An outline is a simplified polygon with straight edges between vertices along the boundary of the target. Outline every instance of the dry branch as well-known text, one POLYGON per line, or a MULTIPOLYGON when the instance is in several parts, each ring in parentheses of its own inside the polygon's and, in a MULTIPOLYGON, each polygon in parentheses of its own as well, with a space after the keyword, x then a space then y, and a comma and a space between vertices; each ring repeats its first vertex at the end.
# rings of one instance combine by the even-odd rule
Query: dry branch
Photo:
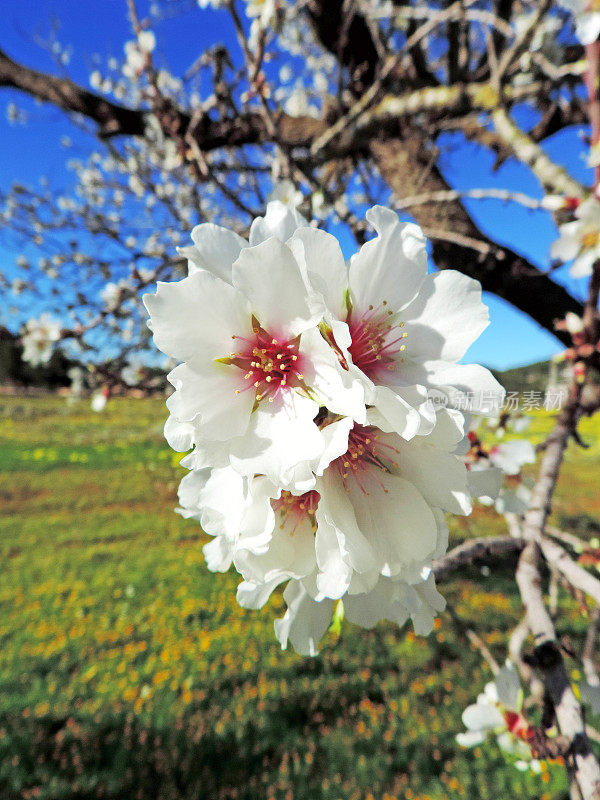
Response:
POLYGON ((521 551, 525 544, 523 540, 507 536, 505 537, 497 537, 481 538, 469 540, 451 550, 442 557, 433 562, 433 572, 437 581, 441 581, 449 577, 452 572, 475 561, 504 556, 521 551))

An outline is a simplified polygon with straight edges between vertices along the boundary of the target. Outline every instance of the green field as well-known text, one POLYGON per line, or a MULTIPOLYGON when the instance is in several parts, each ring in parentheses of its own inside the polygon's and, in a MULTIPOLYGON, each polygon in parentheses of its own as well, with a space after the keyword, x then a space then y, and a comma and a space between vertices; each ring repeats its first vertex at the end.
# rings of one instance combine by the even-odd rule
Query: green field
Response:
MULTIPOLYGON (((519 773, 492 742, 483 750, 463 751, 454 743, 462 710, 490 678, 489 671, 444 614, 427 640, 383 623, 370 633, 344 623, 340 637, 329 633, 319 656, 311 660, 279 649, 271 623, 284 609, 280 594, 261 612, 244 611, 235 604, 235 574, 213 575, 204 567, 201 547, 205 540, 197 524, 173 514, 177 485, 184 472, 162 438, 163 402, 146 400, 111 400, 104 414, 92 414, 86 401, 69 407, 63 398, 1 398, 0 403, 0 553, 0 798, 210 800, 217 798, 303 800, 440 800, 444 798, 558 798, 566 791, 561 766, 550 763, 540 776, 519 773)), ((460 616, 480 633, 498 659, 504 660, 507 634, 520 618, 520 603, 510 581, 511 564, 483 576, 476 566, 442 589, 460 616)), ((584 536, 598 535, 600 450, 599 421, 585 421, 581 429, 591 449, 570 448, 553 518, 584 536)), ((452 521, 452 545, 468 537, 503 532, 503 521, 480 507, 470 518, 452 521)), ((568 612, 557 623, 578 649, 585 611, 567 599, 568 612)), ((531 438, 539 442, 552 420, 541 414, 534 421, 531 438)))

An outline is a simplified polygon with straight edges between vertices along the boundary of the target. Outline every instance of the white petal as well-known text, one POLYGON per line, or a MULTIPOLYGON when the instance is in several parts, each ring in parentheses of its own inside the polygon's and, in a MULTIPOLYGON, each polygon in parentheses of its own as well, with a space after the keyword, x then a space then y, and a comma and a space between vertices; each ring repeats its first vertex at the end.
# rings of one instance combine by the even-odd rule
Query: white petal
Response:
POLYGON ((425 277, 427 268, 427 256, 425 246, 425 239, 419 227, 412 223, 400 222, 396 213, 381 206, 375 206, 367 212, 366 217, 379 234, 376 238, 364 244, 356 255, 350 260, 349 279, 352 301, 360 311, 366 311, 371 304, 376 309, 385 301, 393 312, 404 308, 414 299, 425 277))
POLYGON ((496 467, 486 467, 480 468, 476 465, 472 465, 468 472, 468 483, 470 492, 472 497, 496 499, 500 491, 502 480, 502 471, 496 467))
POLYGON ((271 500, 280 497, 281 491, 263 475, 246 478, 244 485, 246 490, 243 517, 239 525, 239 533, 236 544, 236 550, 242 549, 253 554, 263 554, 268 550, 273 534, 276 522, 271 500))
POLYGON ((324 311, 324 306, 315 306, 302 277, 301 271, 290 249, 277 239, 272 238, 260 244, 243 250, 233 267, 233 283, 250 301, 253 315, 257 318, 263 328, 277 338, 290 339, 319 323, 324 311))
POLYGON ((285 578, 277 579, 267 583, 253 583, 246 581, 241 582, 238 586, 236 597, 238 604, 244 608, 257 610, 263 607, 268 600, 272 592, 285 578))
POLYGON ((581 247, 579 232, 582 226, 579 220, 559 226, 560 238, 553 242, 550 249, 550 256, 552 260, 559 260, 563 262, 568 262, 575 258, 579 252, 581 247))
POLYGON ((248 246, 248 242, 231 230, 211 223, 203 223, 195 227, 192 231, 191 237, 194 243, 194 247, 179 248, 179 253, 189 259, 189 275, 199 269, 206 270, 225 281, 231 283, 232 264, 238 257, 241 250, 248 246))
POLYGON ((536 456, 534 447, 528 440, 522 439, 516 439, 508 442, 504 442, 491 448, 490 453, 490 459, 494 466, 499 467, 506 475, 515 475, 519 473, 523 465, 527 463, 535 463, 536 456))
POLYGON ((319 526, 323 520, 335 528, 343 558, 357 573, 370 572, 378 567, 376 555, 371 545, 357 523, 354 510, 336 467, 324 471, 323 477, 317 481, 316 488, 321 497, 317 510, 316 518, 319 526))
POLYGON ((364 424, 366 420, 364 389, 361 383, 354 375, 341 366, 333 350, 323 338, 316 327, 304 332, 301 337, 299 350, 303 357, 303 368, 304 382, 316 396, 320 405, 327 407, 331 412, 351 417, 358 422, 364 424))
POLYGON ((446 605, 445 598, 437 591, 433 574, 430 574, 427 580, 421 583, 415 584, 413 587, 419 597, 421 604, 419 608, 411 613, 414 630, 416 634, 426 636, 433 630, 435 621, 437 614, 445 609, 446 605))
POLYGON ((167 399, 167 406, 173 416, 180 421, 193 422, 200 435, 213 440, 224 441, 245 433, 248 428, 255 397, 254 391, 241 391, 239 387, 243 385, 243 373, 237 366, 224 364, 214 361, 209 361, 204 363, 192 362, 180 365, 170 372, 168 378, 177 390, 167 399))
POLYGON ((164 427, 164 435, 171 448, 178 452, 186 452, 192 448, 194 441, 194 426, 187 422, 179 422, 174 416, 170 415, 167 420, 164 427))
POLYGON ((440 509, 436 509, 432 509, 438 528, 437 541, 434 553, 432 554, 432 558, 435 559, 442 557, 447 551, 449 538, 449 529, 445 519, 444 512, 440 509))
POLYGON ((208 569, 213 572, 227 572, 230 567, 232 562, 231 545, 224 537, 217 537, 202 547, 208 569))
POLYGON ((382 441, 387 442, 396 449, 394 459, 401 476, 415 486, 429 505, 457 514, 470 514, 471 504, 467 470, 464 461, 443 447, 437 447, 432 434, 428 436, 416 436, 409 443, 390 435, 382 437, 382 441))
POLYGON ((408 441, 412 439, 420 429, 422 420, 419 411, 411 406, 403 397, 401 393, 386 386, 376 386, 372 403, 387 423, 383 430, 393 431, 408 441))
POLYGON ((463 732, 456 735, 456 740, 458 744, 464 747, 474 747, 484 742, 486 737, 484 733, 480 731, 466 731, 468 732, 463 732))
POLYGON ((380 578, 375 587, 369 593, 348 595, 344 599, 344 608, 347 619, 351 622, 367 629, 372 629, 380 620, 387 619, 394 622, 400 626, 405 623, 409 615, 407 608, 395 600, 395 587, 389 579, 380 578))
POLYGON ((592 274, 594 263, 600 259, 600 253, 597 248, 595 248, 584 252, 575 259, 570 270, 570 275, 575 278, 587 277, 592 274))
POLYGON ((497 735, 497 741, 500 748, 502 750, 506 753, 513 756, 518 756, 523 760, 528 760, 531 756, 531 750, 527 743, 520 739, 519 739, 508 731, 505 731, 497 735))
POLYGON ((317 476, 321 476, 332 461, 346 453, 348 449, 348 441, 349 433, 353 426, 353 420, 349 417, 344 417, 328 425, 321 430, 324 442, 324 449, 318 461, 313 464, 313 471, 317 476))
POLYGON ((274 237, 285 243, 298 229, 309 226, 307 220, 295 209, 291 209, 280 201, 272 201, 267 204, 266 216, 255 219, 251 225, 249 239, 251 247, 259 244, 271 237, 274 237))
POLYGON ((284 650, 289 640, 299 654, 315 656, 318 652, 318 643, 330 624, 333 607, 333 601, 328 599, 316 602, 309 596, 303 586, 298 581, 290 581, 284 593, 284 598, 288 606, 287 610, 283 618, 275 621, 275 633, 284 650))
POLYGON ((252 334, 250 309, 246 300, 235 288, 206 272, 200 271, 180 281, 171 283, 158 282, 156 294, 144 294, 143 301, 150 314, 154 340, 158 348, 171 357, 184 361, 201 352, 208 357, 217 358, 228 356, 232 349, 232 335, 247 336, 252 334))
POLYGON ((405 322, 404 331, 408 334, 406 344, 412 358, 418 360, 434 360, 457 361, 463 356, 469 346, 476 340, 489 324, 489 314, 487 306, 482 302, 480 283, 459 272, 452 270, 444 270, 435 274, 427 275, 416 298, 403 312, 402 318, 405 322))
POLYGON ((505 665, 498 674, 495 679, 499 701, 508 709, 516 712, 520 711, 521 689, 519 677, 516 669, 510 661, 507 661, 505 665))
MULTIPOLYGON (((358 528, 374 553, 380 570, 385 575, 393 575, 417 562, 430 558, 437 541, 437 523, 429 507, 421 495, 412 484, 398 476, 374 469, 372 473, 368 470, 360 477, 360 486, 350 475, 347 480, 349 494, 346 495, 345 506, 352 505, 358 528)), ((339 475, 336 480, 338 488, 336 512, 342 504, 345 492, 339 475)), ((347 528, 344 524, 335 526, 348 538, 347 528)), ((353 548, 356 537, 353 533, 353 538, 346 541, 346 545, 350 550, 350 540, 353 548)), ((335 525, 335 518, 330 521, 335 525)))
POLYGON ((243 478, 230 467, 189 472, 182 480, 178 492, 179 500, 182 507, 196 512, 204 530, 209 534, 215 536, 223 536, 232 542, 236 539, 240 531, 246 500, 243 478))
POLYGON ((183 467, 190 470, 197 470, 208 468, 224 467, 229 465, 229 453, 231 445, 231 441, 213 441, 198 437, 195 431, 194 436, 195 445, 193 451, 182 458, 179 464, 183 467))
MULTIPOLYGON (((275 580, 279 583, 290 578, 300 579, 313 573, 316 565, 315 546, 315 539, 312 524, 308 517, 299 521, 276 514, 276 523, 265 551, 258 555, 243 549, 237 549, 234 558, 235 567, 243 576, 245 580, 254 583, 269 583, 275 580)), ((243 536, 240 540, 240 547, 244 544, 243 536)))
POLYGON ((348 288, 348 272, 338 240, 330 234, 321 230, 307 227, 298 229, 288 243, 294 254, 299 264, 303 265, 313 288, 320 293, 328 309, 340 320, 345 319, 347 314, 346 295, 348 288))
POLYGON ((319 572, 316 577, 318 590, 325 596, 334 599, 341 598, 349 587, 352 575, 352 568, 344 561, 335 528, 321 515, 319 519, 315 542, 316 556, 319 572))
POLYGON ((525 513, 529 508, 531 501, 531 488, 522 482, 516 488, 502 487, 495 504, 495 508, 498 513, 504 514, 511 513, 520 515, 525 513))
POLYGON ((486 368, 475 364, 448 364, 448 362, 427 362, 425 366, 429 373, 429 383, 433 386, 442 389, 448 396, 451 405, 474 412, 490 413, 500 408, 504 400, 505 390, 486 368))
POLYGON ((308 462, 309 467, 312 462, 320 457, 324 448, 323 436, 313 421, 318 411, 318 405, 312 401, 300 396, 293 391, 276 396, 273 403, 262 401, 251 416, 248 430, 244 437, 231 443, 231 465, 243 475, 264 474, 275 484, 290 489, 297 488, 292 485, 294 468, 302 462, 308 462))
POLYGON ((476 731, 487 731, 505 727, 506 724, 502 715, 498 709, 494 706, 483 702, 479 702, 469 706, 465 709, 462 715, 462 719, 463 723, 468 729, 476 731))

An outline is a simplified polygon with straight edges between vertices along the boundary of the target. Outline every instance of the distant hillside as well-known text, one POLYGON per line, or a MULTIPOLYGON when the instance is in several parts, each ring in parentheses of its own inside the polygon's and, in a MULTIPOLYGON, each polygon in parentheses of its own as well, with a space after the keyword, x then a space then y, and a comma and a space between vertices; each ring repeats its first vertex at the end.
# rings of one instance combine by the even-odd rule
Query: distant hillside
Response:
POLYGON ((510 369, 503 371, 492 370, 493 374, 502 385, 509 391, 513 392, 536 391, 542 392, 547 388, 550 365, 550 361, 543 361, 529 365, 510 369))

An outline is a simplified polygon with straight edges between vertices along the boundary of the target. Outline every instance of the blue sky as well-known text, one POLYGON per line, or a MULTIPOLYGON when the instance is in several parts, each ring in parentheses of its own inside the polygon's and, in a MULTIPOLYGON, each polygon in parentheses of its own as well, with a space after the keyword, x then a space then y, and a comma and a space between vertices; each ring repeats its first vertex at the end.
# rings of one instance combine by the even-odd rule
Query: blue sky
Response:
MULTIPOLYGON (((39 44, 39 39, 47 39, 53 19, 60 20, 59 40, 73 47, 72 58, 66 70, 69 77, 85 85, 94 66, 94 53, 101 54, 103 61, 110 55, 120 55, 125 41, 132 38, 127 18, 125 0, 78 0, 2 0, 2 26, 0 45, 8 54, 31 67, 56 73, 57 69, 50 56, 39 44)), ((52 185, 62 187, 72 180, 64 165, 71 155, 60 146, 61 137, 68 135, 80 149, 88 149, 88 139, 57 109, 36 104, 16 92, 1 90, 0 98, 0 189, 7 190, 13 181, 35 185, 44 174, 52 185), (11 101, 28 112, 28 125, 10 125, 5 110, 11 101)), ((547 358, 562 348, 555 338, 502 300, 486 294, 492 323, 469 351, 468 359, 501 369, 547 358)), ((549 268, 548 249, 557 232, 548 214, 493 200, 467 202, 482 229, 526 256, 541 269, 549 268)), ((156 26, 158 57, 176 74, 182 74, 207 47, 220 41, 235 47, 227 14, 209 9, 166 20, 156 26)), ((506 162, 497 172, 492 172, 493 158, 481 148, 470 144, 455 148, 456 140, 448 137, 440 164, 445 175, 457 189, 501 187, 520 191, 535 197, 543 196, 539 184, 529 171, 513 161, 506 162)), ((572 129, 552 138, 546 145, 548 153, 581 180, 591 182, 591 171, 584 166, 582 155, 584 151, 578 129, 572 129)), ((577 297, 584 297, 585 281, 571 279, 563 266, 553 277, 577 297)), ((18 253, 14 244, 0 240, 0 257, 3 267, 12 264, 18 253)), ((345 255, 350 255, 349 242, 344 242, 345 255)))

